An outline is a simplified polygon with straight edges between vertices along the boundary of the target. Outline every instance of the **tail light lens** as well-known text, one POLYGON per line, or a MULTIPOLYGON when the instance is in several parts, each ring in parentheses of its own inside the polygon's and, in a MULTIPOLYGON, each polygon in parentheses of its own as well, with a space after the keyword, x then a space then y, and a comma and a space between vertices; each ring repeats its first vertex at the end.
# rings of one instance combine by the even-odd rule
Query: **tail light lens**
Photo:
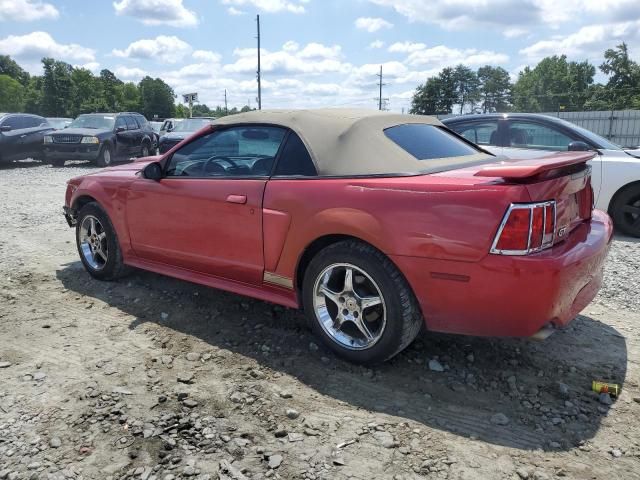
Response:
POLYGON ((543 250, 552 246, 554 238, 556 219, 556 206, 555 201, 527 204, 512 204, 507 210, 496 235, 490 253, 505 255, 525 255, 543 250))

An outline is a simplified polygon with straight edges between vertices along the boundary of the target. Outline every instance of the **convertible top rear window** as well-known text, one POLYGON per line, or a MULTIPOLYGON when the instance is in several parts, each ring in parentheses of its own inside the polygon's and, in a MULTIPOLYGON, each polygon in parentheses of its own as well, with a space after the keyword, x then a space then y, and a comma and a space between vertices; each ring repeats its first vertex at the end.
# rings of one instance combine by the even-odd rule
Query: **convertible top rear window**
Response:
POLYGON ((478 154, 480 151, 461 140, 443 128, 433 125, 416 123, 418 124, 404 124, 388 128, 384 130, 385 135, 400 147, 419 160, 425 160, 455 157, 459 157, 478 154))

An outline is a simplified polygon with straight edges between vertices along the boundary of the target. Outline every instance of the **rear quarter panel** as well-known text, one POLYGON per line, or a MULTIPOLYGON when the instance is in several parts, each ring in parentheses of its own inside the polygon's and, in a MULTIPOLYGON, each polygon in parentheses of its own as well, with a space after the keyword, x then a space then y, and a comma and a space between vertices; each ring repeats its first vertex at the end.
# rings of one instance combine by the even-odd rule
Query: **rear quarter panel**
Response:
MULTIPOLYGON (((487 255, 495 233, 507 207, 512 202, 530 201, 524 188, 494 184, 490 181, 480 181, 476 178, 458 178, 426 175, 412 177, 390 178, 348 179, 270 180, 265 191, 264 209, 285 213, 291 220, 286 223, 287 235, 281 235, 283 243, 281 248, 268 245, 272 238, 265 238, 265 252, 282 252, 277 260, 265 258, 277 266, 274 273, 293 280, 298 261, 306 248, 315 240, 323 236, 339 234, 353 236, 369 243, 388 255, 428 258, 466 262, 475 262, 487 255)), ((268 214, 265 218, 265 233, 270 230, 268 214)))

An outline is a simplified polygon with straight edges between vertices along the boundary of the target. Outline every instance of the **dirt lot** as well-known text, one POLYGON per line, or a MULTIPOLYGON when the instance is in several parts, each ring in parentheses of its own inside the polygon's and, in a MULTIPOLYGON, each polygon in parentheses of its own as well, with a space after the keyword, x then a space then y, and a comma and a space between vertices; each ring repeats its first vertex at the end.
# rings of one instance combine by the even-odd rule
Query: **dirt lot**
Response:
POLYGON ((80 265, 72 234, 60 214, 66 178, 92 171, 93 167, 77 165, 57 169, 31 162, 0 167, 0 406, 0 479, 177 479, 305 478, 310 479, 467 479, 640 478, 640 343, 640 242, 619 237, 614 241, 607 267, 606 284, 597 300, 566 330, 541 343, 429 334, 419 338, 409 349, 389 363, 373 369, 358 368, 334 358, 306 329, 299 312, 140 271, 116 283, 93 281, 80 265), (623 393, 612 403, 589 391, 592 378, 620 383, 623 393))

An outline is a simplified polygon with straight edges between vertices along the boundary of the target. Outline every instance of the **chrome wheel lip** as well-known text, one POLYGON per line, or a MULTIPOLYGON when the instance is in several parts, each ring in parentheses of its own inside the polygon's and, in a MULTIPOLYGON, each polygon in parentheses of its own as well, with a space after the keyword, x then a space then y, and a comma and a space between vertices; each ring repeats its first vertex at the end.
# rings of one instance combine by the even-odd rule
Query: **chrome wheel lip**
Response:
POLYGON ((80 253, 85 261, 93 270, 98 271, 104 269, 108 260, 108 251, 106 233, 103 226, 96 216, 90 215, 86 215, 82 220, 78 230, 78 244, 80 253))
MULTIPOLYGON (((386 329, 387 311, 385 301, 379 286, 368 273, 358 266, 348 263, 334 263, 324 268, 315 280, 313 288, 313 301, 314 313, 319 324, 329 338, 343 348, 350 350, 359 351, 370 349, 380 341, 386 329), (351 269, 352 276, 349 280, 353 296, 348 295, 347 281, 345 272, 345 285, 342 292, 332 292, 327 289, 323 289, 331 275, 335 273, 336 269, 351 269), (366 309, 380 305, 382 312, 382 318, 379 326, 374 333, 370 331, 362 314, 366 309), (353 289, 353 273, 363 276, 375 291, 377 296, 362 297, 353 289), (360 318, 360 324, 371 334, 371 338, 366 338, 364 333, 360 339, 343 331, 339 328, 349 321, 356 326, 360 318), (333 296, 334 293, 340 299, 344 300, 343 304, 353 310, 355 305, 355 310, 361 314, 354 317, 355 313, 347 316, 341 315, 339 305, 326 294, 333 296), (327 306, 327 299, 336 305, 338 312, 335 316, 332 316, 327 306), (373 299, 380 300, 369 306, 366 301, 373 299), (356 305, 361 306, 359 310, 356 305)), ((361 327, 356 328, 362 332, 361 327)))

